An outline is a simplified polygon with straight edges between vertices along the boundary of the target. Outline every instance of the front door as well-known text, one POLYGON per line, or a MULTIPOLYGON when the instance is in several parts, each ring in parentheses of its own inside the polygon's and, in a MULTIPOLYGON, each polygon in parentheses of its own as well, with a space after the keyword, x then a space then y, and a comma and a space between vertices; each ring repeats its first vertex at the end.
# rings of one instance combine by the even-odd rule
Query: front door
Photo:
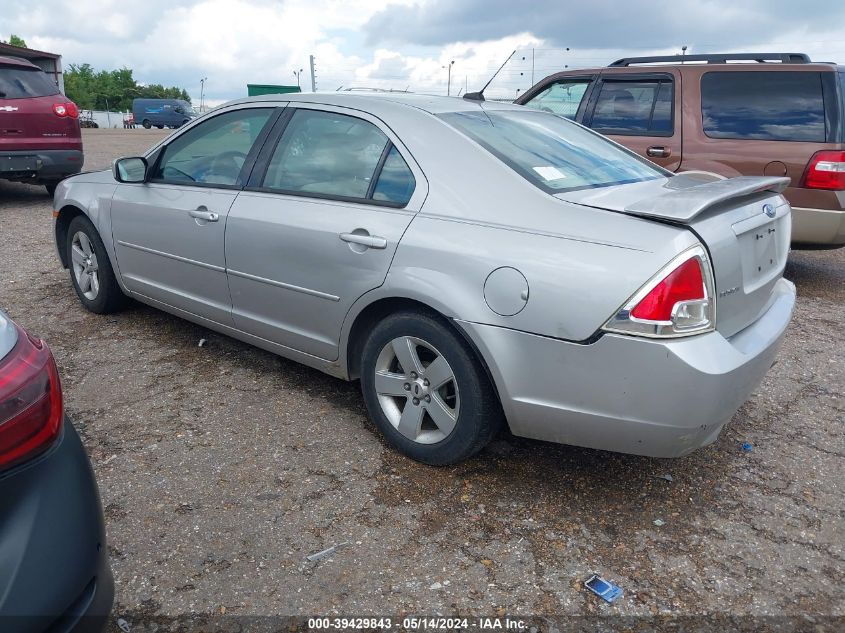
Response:
POLYGON ((235 326, 258 337, 328 360, 337 359, 339 334, 346 313, 357 298, 383 283, 399 240, 425 198, 425 184, 421 173, 391 134, 379 126, 378 121, 358 111, 304 106, 289 109, 277 126, 278 143, 268 142, 257 163, 265 166, 238 197, 229 214, 226 236, 226 257, 235 326))
POLYGON ((112 203, 111 218, 116 257, 122 279, 130 291, 216 322, 231 325, 231 303, 225 271, 224 238, 227 217, 231 206, 243 184, 256 140, 274 112, 273 108, 241 108, 215 116, 187 130, 167 144, 150 167, 147 182, 139 184, 122 184, 117 187, 112 203))

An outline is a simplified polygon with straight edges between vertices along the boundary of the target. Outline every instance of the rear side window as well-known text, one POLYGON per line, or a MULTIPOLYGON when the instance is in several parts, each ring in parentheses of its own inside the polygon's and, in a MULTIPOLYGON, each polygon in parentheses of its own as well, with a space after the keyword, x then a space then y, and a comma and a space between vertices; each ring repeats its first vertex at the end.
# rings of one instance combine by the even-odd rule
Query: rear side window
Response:
POLYGON ((409 202, 415 187, 415 179, 409 167, 395 147, 391 147, 374 188, 372 199, 379 201, 384 201, 404 205, 409 202))
POLYGON ((767 72, 710 72, 703 75, 701 81, 703 127, 705 134, 711 138, 822 142, 826 141, 825 112, 821 77, 819 72, 799 72, 771 71, 767 72))
POLYGON ((39 97, 59 94, 59 89, 57 85, 50 77, 40 70, 11 67, 0 67, 0 99, 13 99, 39 97))
MULTIPOLYGON (((379 128, 365 120, 332 112, 298 109, 293 115, 275 149, 262 185, 263 187, 288 193, 298 193, 320 197, 359 199, 371 199, 371 183, 388 143, 388 138, 379 128)), ((386 183, 381 191, 384 196, 390 188, 386 183)))
POLYGON ((603 81, 595 106, 590 125, 594 129, 620 134, 639 135, 671 135, 673 131, 673 82, 668 78, 664 80, 630 81, 603 81))
POLYGON ((524 104, 524 106, 563 116, 570 119, 575 119, 582 101, 591 81, 585 78, 584 80, 560 81, 552 84, 524 104))
POLYGON ((552 193, 638 182, 665 177, 667 172, 596 133, 560 117, 525 109, 472 111, 441 114, 441 118, 472 139, 534 185, 547 192, 552 193))

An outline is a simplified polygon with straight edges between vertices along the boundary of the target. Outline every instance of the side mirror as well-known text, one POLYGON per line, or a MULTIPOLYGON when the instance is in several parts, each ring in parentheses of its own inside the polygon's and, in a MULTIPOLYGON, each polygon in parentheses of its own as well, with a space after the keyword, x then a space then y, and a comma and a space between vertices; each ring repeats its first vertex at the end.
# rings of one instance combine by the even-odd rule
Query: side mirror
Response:
POLYGON ((145 158, 141 157, 125 157, 114 160, 113 167, 113 175, 116 181, 123 183, 142 183, 146 181, 147 171, 148 166, 145 158))

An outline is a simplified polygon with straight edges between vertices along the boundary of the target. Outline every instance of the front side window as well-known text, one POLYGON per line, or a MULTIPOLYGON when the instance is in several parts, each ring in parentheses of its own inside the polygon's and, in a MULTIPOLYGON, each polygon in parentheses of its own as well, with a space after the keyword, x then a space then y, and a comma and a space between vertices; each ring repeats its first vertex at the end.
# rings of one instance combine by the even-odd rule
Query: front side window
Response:
POLYGON ((195 184, 241 185, 241 172, 251 149, 272 113, 271 108, 237 110, 216 116, 196 126, 178 137, 167 145, 151 179, 168 183, 195 184))
POLYGON ((574 120, 591 80, 574 80, 572 81, 561 81, 553 83, 523 105, 527 107, 563 116, 574 120))
POLYGON ((703 128, 706 135, 713 138, 824 142, 826 137, 825 114, 821 77, 819 72, 793 72, 783 71, 749 72, 708 72, 702 76, 701 85, 703 128))
POLYGON ((59 89, 56 83, 40 70, 14 67, 0 67, 0 99, 14 99, 46 96, 59 94, 59 89))
POLYGON ((593 129, 638 135, 671 134, 673 129, 672 121, 673 88, 671 80, 630 81, 603 81, 590 124, 593 129))
POLYGON ((388 142, 387 136, 373 124, 355 117, 324 111, 299 109, 294 112, 273 154, 261 187, 283 192, 356 199, 371 199, 371 183, 388 142))
POLYGON ((637 182, 665 177, 667 172, 595 133, 560 117, 528 110, 488 110, 441 114, 441 118, 478 143, 518 173, 543 190, 551 193, 637 182))

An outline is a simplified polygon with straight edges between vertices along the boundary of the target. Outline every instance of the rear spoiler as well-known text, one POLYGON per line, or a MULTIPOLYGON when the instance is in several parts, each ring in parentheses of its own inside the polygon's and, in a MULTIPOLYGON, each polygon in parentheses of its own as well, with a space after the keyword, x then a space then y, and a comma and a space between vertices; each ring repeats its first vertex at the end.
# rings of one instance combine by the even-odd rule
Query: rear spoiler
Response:
POLYGON ((727 201, 763 192, 782 193, 790 183, 790 179, 785 177, 762 177, 744 176, 727 179, 712 180, 717 176, 704 172, 684 172, 673 177, 661 188, 665 191, 659 195, 639 200, 623 208, 626 213, 646 217, 657 218, 686 224, 705 211, 727 201))

